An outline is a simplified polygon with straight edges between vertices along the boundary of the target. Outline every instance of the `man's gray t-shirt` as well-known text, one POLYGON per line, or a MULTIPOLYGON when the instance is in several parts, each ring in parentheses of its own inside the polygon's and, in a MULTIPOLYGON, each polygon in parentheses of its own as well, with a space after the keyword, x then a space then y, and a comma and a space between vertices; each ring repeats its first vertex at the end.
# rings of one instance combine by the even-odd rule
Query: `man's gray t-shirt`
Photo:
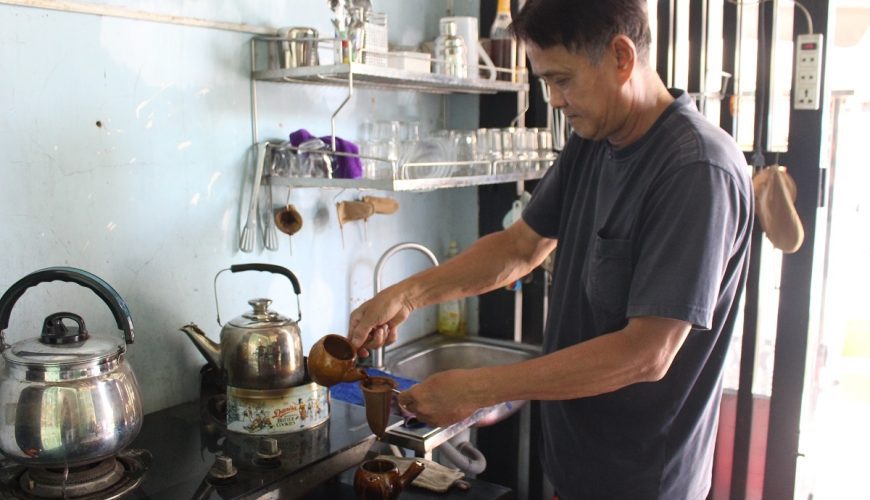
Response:
POLYGON ((564 401, 542 402, 543 458, 545 469, 562 499, 703 499, 709 491, 723 367, 745 280, 753 212, 751 186, 744 157, 730 136, 704 119, 686 93, 672 90, 675 100, 641 139, 622 149, 613 149, 607 141, 591 141, 572 136, 562 154, 538 186, 522 218, 540 235, 558 239, 551 304, 545 335, 545 352, 552 352, 625 327, 630 317, 651 316, 685 320, 694 326, 665 377, 659 382, 636 384, 599 396, 564 401))

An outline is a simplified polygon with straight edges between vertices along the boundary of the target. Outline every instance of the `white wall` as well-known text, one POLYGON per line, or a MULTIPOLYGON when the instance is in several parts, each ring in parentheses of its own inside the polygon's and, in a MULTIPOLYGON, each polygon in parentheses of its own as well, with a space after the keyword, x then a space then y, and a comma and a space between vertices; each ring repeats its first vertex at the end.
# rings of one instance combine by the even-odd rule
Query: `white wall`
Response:
MULTIPOLYGON (((465 247, 477 232, 477 199, 475 189, 392 195, 402 204, 399 213, 345 226, 343 243, 335 215, 334 202, 359 197, 359 191, 296 189, 290 196, 306 222, 290 248, 282 233, 279 252, 263 251, 261 243, 252 255, 237 251, 243 205, 252 175, 249 34, 230 31, 12 6, 0 5, 0 246, 0 293, 24 275, 43 267, 61 265, 83 268, 107 280, 129 304, 138 336, 128 355, 139 380, 147 412, 196 398, 202 359, 178 328, 192 320, 218 339, 212 279, 218 271, 236 263, 267 262, 283 265, 296 273, 302 283, 303 343, 306 352, 319 337, 330 332, 345 333, 349 310, 371 296, 373 266, 385 249, 400 241, 419 241, 443 256, 450 239, 465 247)), ((307 25, 331 33, 327 1, 289 0, 281 2, 117 1, 90 3, 258 26, 307 25)), ((319 135, 329 132, 329 115, 346 93, 341 88, 259 83, 259 137, 282 138, 302 126, 319 135)), ((33 288, 16 304, 7 333, 9 342, 37 336, 43 316, 65 309, 83 315, 92 333, 121 337, 105 305, 85 288, 58 282, 33 288)), ((337 135, 355 140, 361 120, 385 118, 417 119, 430 126, 441 126, 443 97, 407 92, 362 89, 341 115, 337 135)), ((225 274, 218 283, 222 320, 244 313, 249 298, 265 296, 275 299, 274 310, 295 318, 297 310, 286 279, 261 273, 225 274)), ((391 42, 410 44, 434 37, 446 3, 427 0, 392 0, 374 3, 390 15, 391 42)), ((395 256, 384 275, 387 285, 428 265, 422 256, 407 252, 395 256)), ((448 121, 471 129, 477 123, 477 100, 459 96, 450 107, 448 121)), ((403 331, 403 340, 435 329, 433 313, 429 311, 415 314, 403 331)), ((274 188, 276 207, 285 203, 287 188, 274 188)), ((459 2, 463 13, 475 13, 478 2, 459 2)))

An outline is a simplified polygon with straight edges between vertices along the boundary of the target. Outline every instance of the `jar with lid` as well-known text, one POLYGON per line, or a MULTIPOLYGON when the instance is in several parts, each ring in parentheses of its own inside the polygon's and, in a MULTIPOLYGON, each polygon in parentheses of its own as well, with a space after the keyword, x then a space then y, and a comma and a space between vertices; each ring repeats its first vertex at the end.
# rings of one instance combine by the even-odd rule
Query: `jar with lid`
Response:
POLYGON ((468 78, 467 51, 467 47, 463 38, 457 34, 457 27, 455 21, 444 20, 439 24, 440 34, 436 39, 434 45, 434 57, 433 72, 444 75, 462 78, 468 78))

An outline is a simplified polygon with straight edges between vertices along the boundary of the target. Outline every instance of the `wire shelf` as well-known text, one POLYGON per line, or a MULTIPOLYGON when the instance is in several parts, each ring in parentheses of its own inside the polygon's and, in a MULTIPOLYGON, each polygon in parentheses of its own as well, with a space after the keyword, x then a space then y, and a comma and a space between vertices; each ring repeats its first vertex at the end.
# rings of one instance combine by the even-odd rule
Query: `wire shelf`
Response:
MULTIPOLYGON (((272 174, 271 180, 274 185, 284 185, 301 188, 332 188, 395 191, 426 191, 447 188, 453 188, 505 183, 538 179, 544 175, 555 158, 555 152, 547 152, 543 157, 508 159, 461 161, 403 162, 330 150, 315 151, 335 157, 354 157, 366 162, 374 162, 377 166, 377 178, 344 179, 325 177, 281 176, 272 174)), ((269 143, 270 149, 277 149, 299 154, 299 148, 280 143, 269 143)))
MULTIPOLYGON (((334 61, 334 56, 326 55, 333 52, 336 40, 332 39, 312 39, 318 48, 318 53, 323 54, 318 60, 334 63, 290 68, 280 68, 277 55, 279 44, 288 43, 285 38, 261 36, 252 39, 252 79, 258 81, 311 84, 320 85, 369 87, 419 91, 437 94, 462 93, 475 94, 491 94, 501 92, 520 92, 529 90, 528 84, 485 78, 463 78, 427 72, 417 72, 385 66, 355 62, 334 61)), ((389 59, 394 53, 376 53, 384 59, 389 59)), ((501 68, 494 68, 499 71, 511 71, 501 68)))

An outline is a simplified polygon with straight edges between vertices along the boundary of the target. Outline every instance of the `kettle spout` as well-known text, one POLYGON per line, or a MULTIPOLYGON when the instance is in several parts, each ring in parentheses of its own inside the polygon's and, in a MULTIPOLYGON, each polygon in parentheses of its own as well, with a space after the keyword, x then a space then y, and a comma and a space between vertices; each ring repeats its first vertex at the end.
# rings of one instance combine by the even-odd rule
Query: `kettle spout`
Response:
POLYGON ((190 339, 199 352, 202 354, 208 363, 218 369, 221 369, 220 354, 220 345, 210 340, 202 330, 194 323, 190 323, 180 328, 180 331, 184 332, 190 339))
POLYGON ((419 460, 415 460, 415 461, 411 463, 405 472, 400 476, 399 480, 401 485, 401 489, 403 490, 418 476, 422 473, 425 468, 424 463, 419 460))

